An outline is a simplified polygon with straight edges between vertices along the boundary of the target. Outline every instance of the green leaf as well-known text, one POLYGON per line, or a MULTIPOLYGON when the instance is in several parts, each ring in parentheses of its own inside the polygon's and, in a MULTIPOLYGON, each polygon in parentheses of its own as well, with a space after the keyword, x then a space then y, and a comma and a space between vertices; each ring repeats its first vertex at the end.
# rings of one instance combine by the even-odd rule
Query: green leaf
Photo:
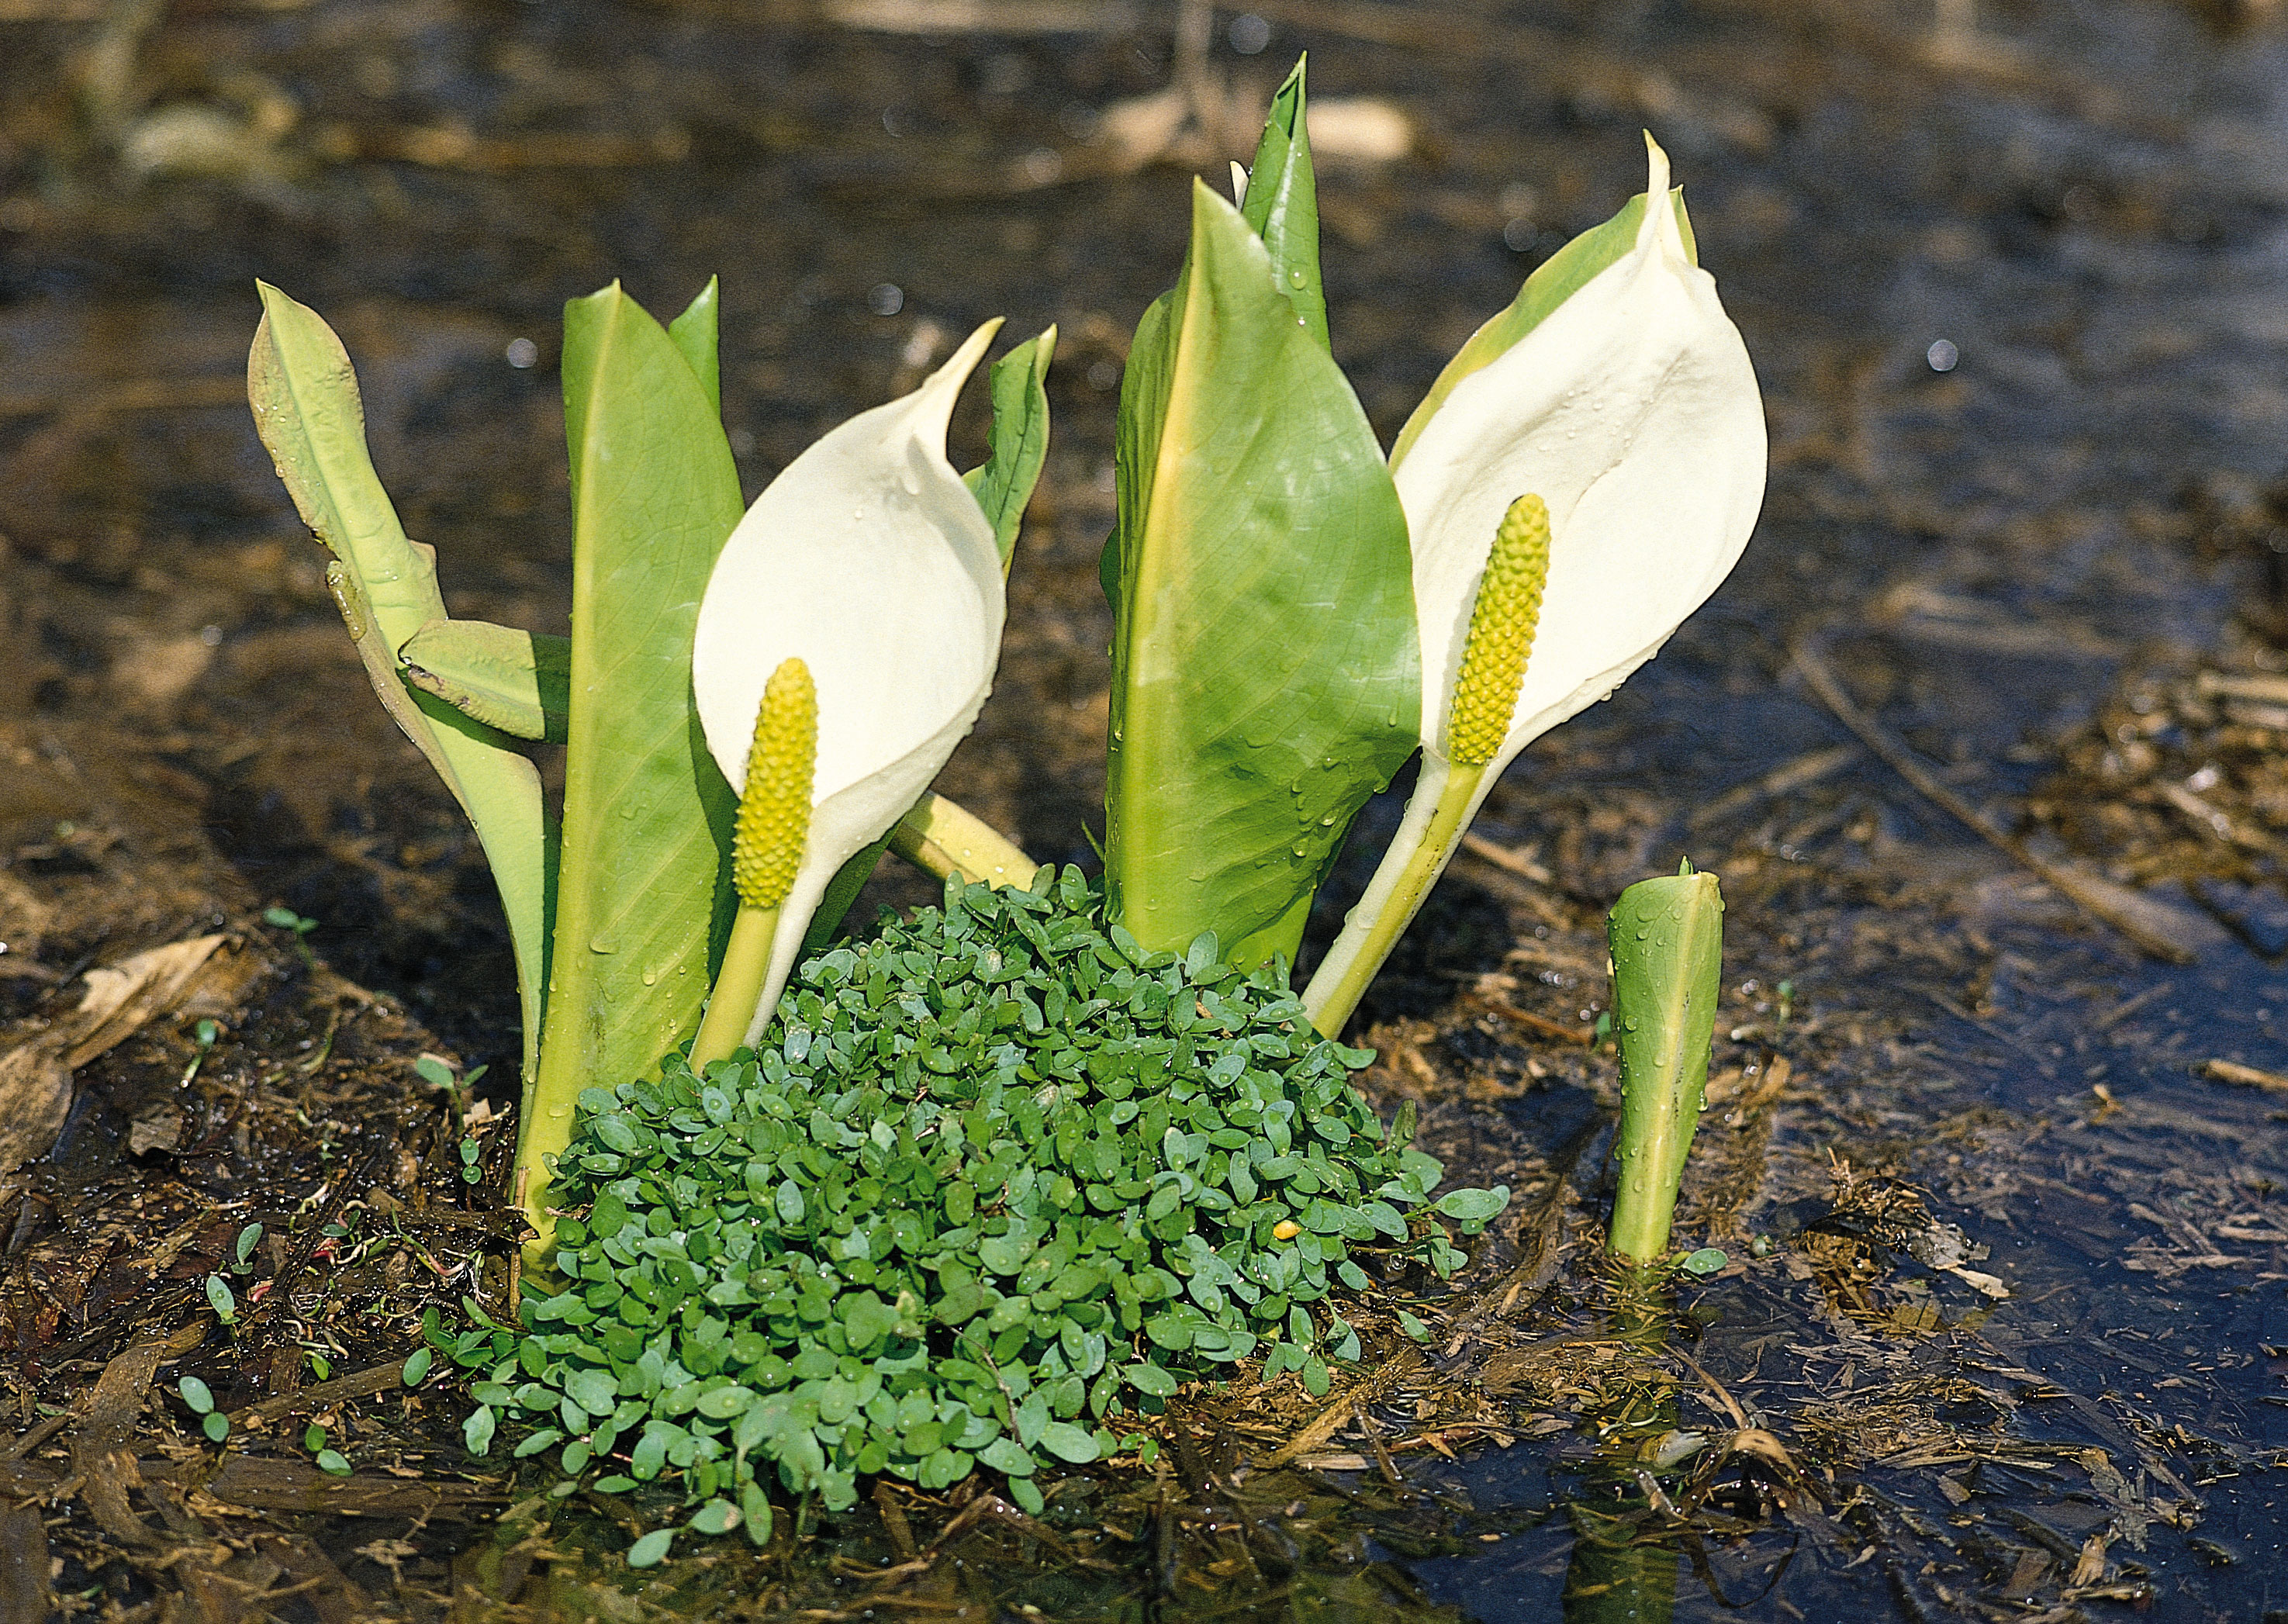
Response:
POLYGON ((178 1385, 178 1391, 184 1403, 194 1414, 203 1415, 213 1412, 215 1405, 211 1388, 202 1380, 194 1376, 184 1376, 178 1385))
POLYGON ((330 1475, 340 1477, 352 1475, 353 1468, 350 1462, 337 1450, 328 1448, 320 1451, 315 1454, 314 1462, 318 1469, 330 1475))
POLYGON ((1157 1365, 1146 1363, 1127 1366, 1122 1373, 1129 1383, 1139 1390, 1154 1397, 1164 1398, 1172 1396, 1177 1390, 1178 1382, 1171 1374, 1157 1365))
POLYGON ((496 1413, 491 1407, 481 1406, 465 1417, 463 1426, 465 1446, 470 1454, 482 1456, 488 1452, 496 1430, 496 1413))
POLYGON ((1037 1464, 1029 1452, 1013 1438, 1004 1436, 991 1440, 977 1454, 977 1460, 982 1464, 1008 1477, 1021 1477, 1029 1476, 1037 1470, 1037 1464))
POLYGON ((735 800, 703 741, 692 706, 690 658, 697 607, 718 552, 743 511, 736 471, 708 390, 676 343, 616 285, 567 305, 563 371, 574 522, 573 629, 564 808, 550 1005, 537 1081, 528 1095, 516 1160, 528 1175, 525 1211, 543 1237, 535 1248, 544 1257, 550 1229, 543 1158, 564 1148, 578 1091, 592 1079, 638 1078, 695 1030, 710 970, 710 952, 728 925, 733 896, 723 876, 735 800))
POLYGON ((1305 107, 1306 56, 1299 59, 1274 98, 1249 176, 1241 213, 1262 239, 1270 256, 1276 283, 1285 294, 1299 322, 1323 351, 1330 347, 1329 329, 1320 270, 1315 176, 1309 151, 1305 107))
POLYGON ((668 336, 701 384, 711 411, 719 418, 720 399, 719 345, 719 278, 712 277, 681 314, 668 323, 668 336))
POLYGON ((1042 1430, 1041 1445, 1066 1462, 1077 1464, 1086 1463, 1096 1460, 1100 1453, 1097 1441, 1090 1431, 1066 1422, 1052 1421, 1042 1430))
POLYGON ((1704 1248, 1693 1251, 1682 1259, 1680 1265, 1684 1271, 1697 1276, 1711 1275, 1724 1268, 1728 1260, 1727 1253, 1720 1248, 1704 1248))
POLYGON ((962 476, 993 528, 1005 574, 1025 511, 1045 462, 1050 426, 1045 381, 1058 335, 1053 324, 1039 335, 1012 350, 993 365, 989 376, 993 414, 987 462, 962 476))
POLYGON ((257 283, 265 310, 249 360, 249 392, 258 433, 305 521, 336 557, 326 576, 377 694, 395 721, 440 774, 473 823, 504 903, 516 959, 524 1029, 523 1076, 533 1079, 544 1022, 549 937, 547 857, 550 837, 536 769, 503 738, 431 696, 409 691, 400 675, 395 652, 422 627, 446 617, 432 548, 408 540, 369 457, 355 376, 340 341, 316 314, 267 284, 257 283))
POLYGON ((652 1531, 635 1541, 629 1549, 626 1557, 627 1564, 631 1568, 643 1569, 658 1565, 668 1555, 676 1530, 669 1527, 652 1531))
POLYGON ((697 1533, 711 1535, 719 1535, 736 1526, 742 1518, 739 1509, 727 1500, 716 1498, 703 1505, 687 1522, 687 1525, 697 1533))
POLYGON ((568 701, 570 642, 568 638, 538 635, 481 621, 438 620, 423 626, 398 650, 407 683, 441 700, 473 720, 517 738, 562 743, 568 701))
POLYGON ((202 1419, 202 1430, 210 1441, 219 1443, 226 1441, 229 1435, 230 1426, 227 1416, 220 1411, 212 1411, 206 1414, 202 1419))
POLYGON ((401 1378, 403 1385, 409 1388, 417 1387, 426 1378, 432 1367, 433 1355, 430 1347, 423 1346, 415 1350, 404 1362, 401 1378))
POLYGON ((773 1531, 774 1518, 773 1509, 763 1489, 751 1480, 741 1490, 741 1507, 743 1522, 751 1542, 759 1548, 767 1545, 773 1531))
POLYGON ((1405 519, 1369 424, 1340 369, 1298 321, 1264 244, 1237 210, 1196 184, 1191 244, 1182 277, 1140 321, 1124 383, 1119 437, 1119 519, 1102 567, 1116 617, 1105 866, 1110 913, 1148 949, 1182 952, 1202 930, 1213 930, 1243 970, 1294 952, 1305 913, 1358 807, 1389 779, 1417 742, 1419 670, 1405 519))
POLYGON ((1640 1263, 1652 1263, 1665 1255, 1677 1190, 1704 1099, 1713 1026, 1720 989, 1723 906, 1716 875, 1693 871, 1688 861, 1678 875, 1642 881, 1625 889, 1608 918, 1614 979, 1612 1010, 1620 1051, 1623 1105, 1615 1152, 1622 1168, 1608 1240, 1609 1249, 1640 1263))
MULTIPOLYGON (((1646 194, 1633 196, 1612 218, 1576 237, 1531 273, 1511 305, 1481 326, 1447 364, 1401 431, 1389 458, 1394 467, 1402 461, 1429 420, 1461 381, 1504 354, 1582 287, 1631 251, 1644 218, 1646 194)), ((1678 186, 1669 194, 1687 254, 1696 257, 1696 239, 1678 186)))
POLYGON ((591 1415, 602 1416, 610 1414, 616 1406, 617 1397, 616 1383, 610 1371, 591 1368, 574 1372, 564 1382, 565 1395, 591 1415))
POLYGON ((1439 1200, 1434 1208, 1442 1215, 1466 1224, 1481 1224, 1498 1215, 1506 1204, 1509 1193, 1505 1186, 1498 1186, 1492 1189, 1468 1188, 1453 1191, 1439 1200))

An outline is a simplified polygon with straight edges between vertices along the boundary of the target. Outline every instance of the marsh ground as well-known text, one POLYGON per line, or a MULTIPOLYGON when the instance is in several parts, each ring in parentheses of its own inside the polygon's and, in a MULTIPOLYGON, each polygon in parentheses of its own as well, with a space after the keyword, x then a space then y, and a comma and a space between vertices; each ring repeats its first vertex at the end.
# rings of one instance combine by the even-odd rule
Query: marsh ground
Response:
POLYGON ((373 702, 242 400, 257 275, 327 313, 360 365, 377 458, 413 535, 437 545, 453 611, 550 630, 568 608, 557 311, 616 275, 658 309, 723 275, 726 415, 751 490, 833 422, 909 384, 979 319, 1061 327, 1051 463, 1020 552, 999 692, 945 786, 1045 858, 1083 860, 1100 789, 1108 622, 1095 584, 1124 335, 1181 254, 1187 178, 1249 140, 1212 128, 1155 157, 1154 103, 1179 67, 1172 7, 775 1, 26 4, 0 21, 0 1053, 38 1079, 104 1034, 73 1026, 86 971, 208 934, 224 940, 122 986, 123 1036, 43 1093, 53 1150, 0 1184, 11 1427, 0 1613, 41 1618, 52 1584, 75 1616, 199 1618, 679 1612, 1141 1617, 1612 1616, 1617 1593, 1678 1616, 2259 1620, 2288 1607, 2288 37, 2278 6, 2126 0, 1264 4, 1210 13, 1202 91, 1257 98, 1307 47, 1315 95, 1380 97, 1410 124, 1405 155, 1324 166, 1325 257, 1336 349, 1386 438, 1450 352, 1538 260, 1641 185, 1641 125, 1661 136, 1768 391, 1774 464, 1764 521, 1740 571, 1651 668, 1520 762, 1365 1017, 1383 1105, 1410 1097, 1456 1169, 1517 1187, 1520 1221, 1476 1282, 1487 1303, 1281 1474, 1235 1472, 1308 1416, 1291 1396, 1205 1396, 1202 1438, 1164 1477, 1072 1486, 1048 1532, 972 1511, 933 1562, 889 1573, 951 1509, 893 1501, 761 1566, 682 1567, 623 1595, 572 1519, 495 1531, 509 1487, 454 1453, 450 1404, 314 1386, 398 1359, 422 1301, 455 1302, 500 1233, 456 1176, 449 1103, 415 1076, 421 1052, 512 1073, 514 994, 488 882, 458 815, 373 702), (1584 1235, 1598 1209, 1610 1064, 1577 1041, 1602 997, 1601 910, 1624 884, 1688 855, 1723 877, 1732 931, 1717 1089, 1683 1223, 1733 1262, 1680 1294, 1670 1353, 1616 1335, 1584 1235), (1615 1490, 1592 1445, 1629 1406, 1720 1437, 1738 1429, 1720 1393, 1788 1452, 1712 1469, 1679 1515, 1615 1490), (256 1216, 270 1232, 240 1281, 279 1305, 186 1351, 208 1275, 256 1216), (222 1477, 163 1388, 204 1371, 252 1441, 222 1477), (306 1464, 308 1411, 359 1469, 340 1485, 306 1464), (1979 838, 1900 768, 1980 810, 2014 851, 1979 838), (1614 1511, 1633 1553, 1605 1556, 1582 1504, 1614 1511))

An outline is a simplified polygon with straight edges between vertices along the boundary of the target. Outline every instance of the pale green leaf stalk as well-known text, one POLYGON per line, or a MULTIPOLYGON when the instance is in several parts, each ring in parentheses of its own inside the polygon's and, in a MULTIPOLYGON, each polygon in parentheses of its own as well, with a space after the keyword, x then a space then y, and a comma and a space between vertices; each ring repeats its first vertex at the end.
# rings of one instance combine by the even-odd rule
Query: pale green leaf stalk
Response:
POLYGON ((1323 1034, 1337 1036, 1442 874, 1479 805, 1511 722, 1531 654, 1550 564, 1551 537, 1547 508, 1541 497, 1529 492, 1513 502, 1499 527, 1475 594, 1446 730, 1450 748, 1426 749, 1418 786, 1389 851, 1404 860, 1381 866, 1351 918, 1363 928, 1345 929, 1303 995, 1307 1011, 1323 1034))
POLYGON ((1645 880, 1627 888, 1609 915, 1609 930, 1614 978, 1612 1027, 1620 1052, 1624 1105, 1616 1151, 1621 1171, 1607 1243, 1611 1252, 1638 1264, 1656 1263, 1666 1255, 1678 1187, 1705 1097, 1706 1078, 1720 985, 1723 904, 1716 875, 1695 871, 1688 860, 1675 875, 1645 880))
POLYGON ((818 746, 818 704, 815 685, 806 661, 790 656, 778 666, 766 684, 751 748, 734 835, 733 871, 738 909, 714 992, 690 1056, 694 1072, 732 1056, 743 1040, 764 989, 779 915, 798 871, 808 832, 818 746))
POLYGON ((887 848, 940 880, 957 875, 966 883, 1029 890, 1039 867, 1004 836, 958 804, 933 792, 927 795, 891 829, 887 848))
POLYGON ((523 1074, 528 1085, 536 1072, 550 938, 548 863, 552 840, 536 768, 500 733, 465 716, 443 701, 408 689, 396 652, 424 628, 446 620, 432 548, 408 539, 367 453, 361 401, 350 360, 338 337, 315 313, 268 284, 257 283, 265 311, 249 357, 249 393, 258 432, 306 523, 336 558, 326 576, 371 684, 387 711, 434 768, 473 821, 502 899, 516 961, 524 1031, 523 1074))

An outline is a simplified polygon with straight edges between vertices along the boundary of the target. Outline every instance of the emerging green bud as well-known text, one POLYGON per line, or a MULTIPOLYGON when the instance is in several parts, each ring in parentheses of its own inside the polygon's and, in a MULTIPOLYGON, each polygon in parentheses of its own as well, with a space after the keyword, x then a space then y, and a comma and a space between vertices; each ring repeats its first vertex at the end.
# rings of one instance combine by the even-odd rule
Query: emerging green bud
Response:
POLYGON ((817 693, 808 666, 798 656, 783 660, 767 680, 757 719, 734 836, 733 878, 742 907, 775 909, 785 899, 797 875, 807 836, 818 741, 817 693))
POLYGON ((1549 568, 1551 536, 1548 510, 1541 495, 1529 493, 1516 499, 1505 513, 1479 584, 1453 697, 1449 732, 1450 757, 1457 765, 1482 767, 1493 762, 1508 733, 1534 641, 1549 568))

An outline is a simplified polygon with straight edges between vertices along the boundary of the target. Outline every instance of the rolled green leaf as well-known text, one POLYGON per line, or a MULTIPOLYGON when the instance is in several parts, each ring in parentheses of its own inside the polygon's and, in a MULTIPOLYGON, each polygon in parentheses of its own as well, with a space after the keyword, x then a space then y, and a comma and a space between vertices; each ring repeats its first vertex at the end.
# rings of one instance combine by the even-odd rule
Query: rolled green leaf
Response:
POLYGON ((1058 329, 1053 325, 1038 336, 1013 348, 990 368, 989 386, 993 412, 988 461, 961 476, 993 528, 1005 575, 1025 511, 1044 465, 1051 425, 1045 378, 1054 352, 1058 329))
POLYGON ((406 682, 445 701, 474 720, 517 738, 562 743, 568 701, 570 639, 537 635, 490 622, 447 619, 428 622, 399 649, 406 682))
POLYGON ((574 521, 574 576, 565 802, 550 1007, 536 1086, 528 1091, 517 1151, 527 1216, 544 1239, 550 1235, 544 1158, 566 1144, 578 1090, 600 1080, 640 1078, 695 1030, 710 978, 710 953, 728 930, 733 898, 722 873, 736 798, 703 745, 692 700, 691 654, 698 604, 717 556, 742 512, 741 488, 708 379, 691 360, 712 325, 701 318, 671 337, 616 284, 567 305, 563 373, 574 521))
POLYGON ((500 892, 515 954, 524 1029, 523 1074, 528 1085, 535 1073, 544 1012, 550 931, 547 859, 551 836, 536 768, 506 739, 439 699, 408 689, 396 652, 425 627, 446 620, 432 548, 409 540, 369 460, 356 378, 344 346, 321 318, 274 287, 257 282, 264 311, 249 357, 249 393, 258 431, 305 522, 336 558, 326 576, 377 697, 410 741, 422 751, 471 819, 500 892))
POLYGON ((1240 205, 1243 217, 1262 239, 1272 261, 1275 281, 1287 297, 1298 321, 1323 351, 1331 345, 1320 265, 1318 218, 1305 112, 1306 56, 1298 62, 1275 95, 1240 205))
POLYGON ((1120 411, 1117 522, 1101 571, 1115 613, 1105 874, 1112 913, 1147 948, 1181 951, 1203 931, 1212 930, 1243 967, 1294 953, 1304 915, 1359 806, 1395 772, 1417 742, 1419 669, 1405 519, 1370 427, 1340 369, 1299 321, 1268 250, 1240 210, 1196 184, 1190 251, 1177 287, 1146 313, 1130 354, 1120 411))
POLYGON ((1702 1109, 1720 985, 1723 904, 1715 875, 1694 871, 1688 860, 1676 875, 1644 880, 1626 889, 1608 918, 1614 972, 1612 1028, 1619 1045, 1623 1095, 1622 1120, 1616 1148, 1621 1172, 1609 1236, 1609 1249, 1636 1263, 1649 1264, 1664 1257, 1680 1177, 1702 1109))

